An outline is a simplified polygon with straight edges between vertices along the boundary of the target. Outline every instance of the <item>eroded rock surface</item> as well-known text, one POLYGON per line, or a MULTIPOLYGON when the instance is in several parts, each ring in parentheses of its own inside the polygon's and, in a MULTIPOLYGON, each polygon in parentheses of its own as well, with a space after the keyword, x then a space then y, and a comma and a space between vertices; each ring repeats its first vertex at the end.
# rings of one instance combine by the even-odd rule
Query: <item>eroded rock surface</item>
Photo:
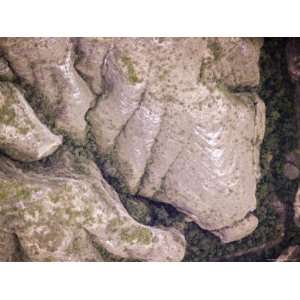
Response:
MULTIPOLYGON (((258 221, 253 212, 256 208, 255 190, 259 174, 259 149, 264 133, 265 109, 263 103, 254 91, 259 82, 258 62, 261 44, 260 39, 231 38, 1 38, 0 80, 19 82, 25 90, 30 89, 43 105, 35 105, 36 113, 43 112, 44 118, 78 144, 85 144, 88 125, 95 139, 102 169, 108 177, 116 177, 125 188, 127 197, 141 196, 157 201, 171 204, 204 229, 211 231, 225 243, 241 239, 255 230, 258 221)), ((102 248, 119 257, 153 261, 176 261, 184 258, 185 242, 183 235, 176 230, 143 226, 129 216, 112 187, 108 185, 95 163, 60 150, 49 160, 32 164, 21 164, 0 155, 0 260, 12 260, 21 253, 25 260, 40 261, 99 261, 103 259, 96 248, 102 248)), ((62 142, 62 138, 54 134, 40 122, 15 83, 0 82, 0 149, 12 159, 27 162, 37 160, 52 155, 62 142)))
POLYGON ((73 42, 75 42, 78 58, 75 66, 78 71, 89 85, 92 91, 97 95, 103 94, 104 89, 104 85, 102 73, 102 68, 104 64, 104 61, 109 49, 113 46, 113 38, 78 38, 73 42))
MULTIPOLYGON (((211 231, 226 242, 239 239, 251 233, 257 225, 256 217, 250 214, 256 207, 255 190, 259 172, 259 149, 264 133, 265 108, 263 103, 252 90, 259 82, 258 60, 261 41, 253 39, 244 39, 160 38, 156 39, 142 38, 115 39, 107 51, 103 67, 103 75, 107 91, 88 116, 96 139, 99 153, 104 161, 105 172, 125 183, 129 192, 171 204, 191 218, 203 228, 211 231)), ((103 47, 102 40, 98 47, 103 47)))
POLYGON ((0 258, 4 258, 3 251, 7 255, 13 255, 3 248, 8 247, 13 253, 13 235, 17 237, 24 255, 33 261, 98 261, 102 259, 94 244, 99 245, 114 254, 121 257, 153 261, 176 261, 182 259, 185 251, 185 241, 182 235, 176 230, 166 230, 144 226, 133 220, 128 214, 122 205, 116 192, 106 183, 96 165, 89 160, 76 161, 68 154, 59 154, 60 160, 47 167, 35 166, 26 170, 17 164, 4 157, 0 157, 0 219, 1 229, 0 240, 3 235, 4 242, 0 242, 0 258), (7 244, 8 239, 11 243, 7 244))
POLYGON ((73 45, 70 38, 0 38, 0 47, 13 70, 21 79, 25 83, 29 85, 43 96, 43 110, 55 120, 56 127, 64 132, 79 143, 83 143, 86 135, 86 127, 85 114, 93 103, 94 97, 84 80, 79 76, 74 67, 74 62, 73 45))
POLYGON ((41 123, 30 106, 29 106, 21 92, 11 83, 4 82, 0 82, 0 149, 14 159, 22 161, 33 161, 41 159, 51 154, 61 145, 62 141, 61 137, 53 134, 45 125, 41 123))

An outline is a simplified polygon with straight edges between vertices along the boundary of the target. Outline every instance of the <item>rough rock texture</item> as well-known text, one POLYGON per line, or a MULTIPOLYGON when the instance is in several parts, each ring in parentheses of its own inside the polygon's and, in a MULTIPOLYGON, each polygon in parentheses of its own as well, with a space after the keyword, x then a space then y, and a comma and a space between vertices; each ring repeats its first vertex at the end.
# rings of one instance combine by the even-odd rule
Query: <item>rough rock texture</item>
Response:
POLYGON ((56 127, 64 132, 78 142, 83 143, 86 135, 86 127, 85 114, 92 104, 94 97, 84 80, 79 76, 74 67, 73 48, 70 38, 0 38, 0 48, 9 62, 14 71, 24 82, 32 87, 44 97, 43 102, 43 109, 48 114, 52 114, 55 120, 56 127))
MULTIPOLYGON (((162 38, 154 39, 133 38, 129 39, 114 39, 113 45, 109 47, 105 44, 106 53, 103 68, 103 75, 107 91, 99 100, 95 109, 91 110, 88 117, 96 140, 100 156, 105 158, 105 172, 117 177, 125 184, 129 192, 171 204, 184 213, 203 228, 211 231, 227 242, 241 238, 251 233, 257 225, 257 219, 250 213, 256 209, 255 189, 256 181, 259 177, 259 149, 264 133, 265 108, 263 103, 256 94, 250 91, 259 83, 259 73, 258 62, 261 43, 254 39, 240 39, 162 38)), ((103 47, 103 41, 98 41, 99 47, 103 47)))
MULTIPOLYGON (((100 255, 91 242, 102 246, 110 252, 121 257, 128 257, 136 259, 162 261, 182 260, 184 254, 185 244, 183 236, 175 230, 165 230, 143 226, 132 219, 122 205, 115 191, 106 183, 97 167, 93 162, 85 160, 75 162, 66 154, 62 154, 59 161, 46 168, 36 166, 27 171, 4 157, 0 157, 0 217, 1 231, 16 235, 24 252, 29 259, 35 261, 44 261, 101 260, 100 255)), ((0 248, 0 254, 4 251, 0 248)))
POLYGON ((126 197, 126 206, 139 211, 139 221, 153 225, 148 206, 138 200, 168 203, 184 214, 183 219, 196 222, 201 228, 209 231, 226 243, 239 240, 253 232, 259 222, 254 214, 256 207, 256 183, 259 177, 259 150, 264 134, 265 110, 264 103, 254 91, 260 82, 258 62, 262 43, 260 39, 240 38, 0 38, 0 150, 9 157, 0 154, 0 260, 57 261, 102 261, 106 252, 121 258, 154 261, 178 261, 184 258, 186 244, 183 234, 172 227, 184 229, 185 221, 168 228, 145 226, 134 220, 122 205, 119 196, 126 197), (118 182, 123 189, 120 195, 105 181, 101 171, 110 182, 118 182), (63 142, 61 137, 52 133, 40 120, 49 125, 54 132, 61 132, 68 137, 63 142), (27 163, 51 156, 47 159, 33 163, 27 163), (24 95, 35 111, 29 106, 24 95))
POLYGON ((102 69, 107 52, 108 54, 108 50, 112 45, 113 39, 109 38, 77 38, 76 41, 76 48, 78 55, 78 59, 75 66, 78 71, 89 85, 93 92, 97 95, 101 94, 104 88, 104 84, 102 74, 102 69))
POLYGON ((13 84, 5 82, 0 82, 0 149, 8 155, 15 159, 22 161, 33 161, 41 159, 53 153, 62 142, 62 138, 51 133, 47 127, 41 123, 21 93, 13 84))
POLYGON ((232 225, 228 227, 225 227, 217 231, 213 232, 216 235, 225 243, 229 243, 230 242, 239 240, 246 236, 250 234, 254 231, 258 224, 258 220, 253 214, 249 214, 249 216, 247 216, 241 221, 237 222, 232 225))

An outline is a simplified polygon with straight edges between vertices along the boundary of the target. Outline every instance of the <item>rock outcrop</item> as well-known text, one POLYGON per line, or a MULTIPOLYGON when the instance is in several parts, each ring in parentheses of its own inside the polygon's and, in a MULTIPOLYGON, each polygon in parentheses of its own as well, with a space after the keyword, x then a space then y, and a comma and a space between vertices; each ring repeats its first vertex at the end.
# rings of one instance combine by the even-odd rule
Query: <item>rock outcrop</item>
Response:
POLYGON ((104 178, 117 179, 126 197, 135 201, 142 198, 170 204, 204 229, 219 237, 223 243, 239 240, 253 232, 259 222, 255 215, 256 203, 256 183, 260 176, 259 153, 265 126, 265 105, 255 92, 259 82, 258 60, 262 43, 260 39, 242 38, 0 38, 0 191, 0 260, 7 261, 19 259, 33 261, 102 261, 102 249, 118 257, 129 259, 152 261, 178 261, 184 258, 186 244, 183 234, 174 228, 153 227, 140 224, 131 217, 121 203, 119 195, 104 178), (94 156, 98 163, 74 153, 76 146, 94 156), (58 131, 66 136, 65 146, 59 147, 64 142, 58 131))
POLYGON ((29 106, 21 92, 11 83, 4 82, 0 82, 0 149, 14 159, 22 161, 32 161, 39 160, 53 153, 62 142, 62 138, 51 133, 47 127, 39 121, 31 107, 29 106))
MULTIPOLYGON (((265 108, 263 103, 251 89, 259 84, 259 70, 258 65, 260 42, 256 40, 242 39, 161 38, 156 39, 115 39, 112 46, 105 45, 107 51, 103 68, 103 74, 107 90, 94 109, 88 115, 101 157, 105 158, 104 166, 106 172, 124 182, 129 192, 171 204, 186 214, 203 228, 211 231, 227 242, 239 239, 251 233, 257 225, 257 219, 250 213, 256 209, 255 189, 256 181, 259 177, 259 149, 264 133, 265 108)), ((98 47, 104 47, 101 40, 98 47)))
POLYGON ((70 38, 0 38, 0 47, 13 70, 21 79, 24 83, 32 87, 36 92, 41 94, 43 98, 42 104, 44 112, 48 114, 54 119, 56 127, 65 133, 70 137, 80 143, 84 143, 86 135, 87 125, 85 119, 85 114, 92 105, 94 100, 94 96, 83 79, 79 75, 74 67, 74 56, 73 45, 70 38))
MULTIPOLYGON (((106 183, 96 165, 89 160, 75 161, 69 154, 59 154, 59 161, 45 168, 36 166, 26 170, 4 157, 0 157, 0 221, 2 234, 6 234, 5 238, 10 241, 16 236, 25 255, 31 261, 100 261, 101 257, 94 244, 102 247, 111 253, 121 257, 153 261, 177 261, 183 258, 185 247, 184 237, 174 229, 165 230, 142 225, 133 220, 122 205, 116 192, 106 183)), ((2 249, 9 246, 6 242, 0 245, 0 254, 4 253, 0 259, 5 258, 9 254, 2 249)))

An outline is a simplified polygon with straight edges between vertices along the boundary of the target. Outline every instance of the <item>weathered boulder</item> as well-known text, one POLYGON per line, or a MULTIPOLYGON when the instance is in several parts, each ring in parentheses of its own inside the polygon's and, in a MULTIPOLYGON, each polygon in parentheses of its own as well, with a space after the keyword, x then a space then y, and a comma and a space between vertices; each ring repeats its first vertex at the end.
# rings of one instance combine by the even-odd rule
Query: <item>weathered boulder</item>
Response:
POLYGON ((254 39, 168 38, 151 39, 147 38, 121 38, 114 40, 109 48, 98 42, 98 47, 105 47, 105 58, 103 68, 103 76, 107 90, 99 100, 96 106, 88 115, 97 144, 99 153, 104 161, 105 172, 116 177, 125 184, 129 192, 171 204, 184 213, 203 228, 211 231, 226 242, 239 239, 251 233, 257 225, 256 217, 250 213, 256 209, 256 182, 259 177, 259 150, 264 134, 265 109, 263 103, 252 90, 259 82, 259 72, 258 61, 261 42, 254 39))
POLYGON ((11 83, 4 82, 0 82, 0 149, 14 159, 22 161, 33 161, 41 159, 53 153, 62 142, 62 138, 53 134, 45 125, 40 122, 20 91, 11 83))
POLYGON ((183 258, 185 249, 185 241, 183 235, 173 229, 161 229, 145 226, 140 224, 130 217, 122 205, 116 192, 106 183, 96 165, 91 161, 83 159, 74 160, 69 153, 58 153, 59 161, 53 158, 51 165, 43 166, 37 164, 24 168, 19 164, 1 156, 0 165, 0 259, 6 260, 13 255, 14 247, 12 236, 17 237, 24 256, 33 261, 98 261, 102 260, 101 256, 94 246, 99 245, 111 253, 121 257, 153 261, 178 261, 183 258))
POLYGON ((294 180, 298 178, 300 174, 299 170, 294 164, 290 163, 286 163, 283 168, 283 172, 285 176, 286 177, 290 180, 294 180))
POLYGON ((232 225, 213 232, 213 233, 221 239, 224 243, 228 243, 230 242, 239 240, 246 236, 250 234, 254 231, 258 224, 258 220, 253 214, 249 214, 249 216, 247 216, 241 221, 237 222, 232 225))
POLYGON ((83 143, 86 135, 86 127, 85 114, 94 101, 94 97, 87 85, 74 68, 73 45, 70 38, 0 38, 0 47, 13 70, 21 79, 25 84, 29 85, 37 91, 44 97, 43 102, 43 110, 54 119, 56 127, 64 132, 78 142, 83 143))

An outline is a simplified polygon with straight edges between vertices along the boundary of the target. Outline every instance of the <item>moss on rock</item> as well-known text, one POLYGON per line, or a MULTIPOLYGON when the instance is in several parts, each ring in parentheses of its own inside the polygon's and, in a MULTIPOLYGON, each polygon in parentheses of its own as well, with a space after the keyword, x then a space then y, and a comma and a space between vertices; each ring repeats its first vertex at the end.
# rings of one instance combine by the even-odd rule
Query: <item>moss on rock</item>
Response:
POLYGON ((123 55, 121 58, 122 63, 123 63, 127 70, 128 79, 131 84, 135 84, 139 82, 140 82, 140 80, 138 76, 134 67, 134 65, 132 59, 127 55, 123 55))

